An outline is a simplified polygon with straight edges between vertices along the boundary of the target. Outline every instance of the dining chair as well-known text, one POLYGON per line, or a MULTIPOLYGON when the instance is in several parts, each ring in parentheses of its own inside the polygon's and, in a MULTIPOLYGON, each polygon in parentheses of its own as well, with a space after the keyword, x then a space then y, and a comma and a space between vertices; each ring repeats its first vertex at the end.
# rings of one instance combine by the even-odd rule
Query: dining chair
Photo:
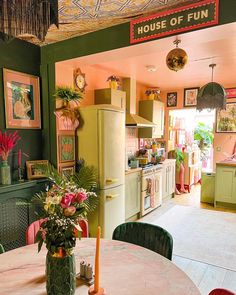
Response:
MULTIPOLYGON (((26 245, 34 244, 35 242, 35 238, 38 231, 41 225, 45 220, 46 219, 41 219, 34 222, 29 225, 26 231, 26 245)), ((79 224, 82 230, 81 236, 85 238, 85 237, 89 237, 88 224, 88 222, 84 219, 80 219, 79 222, 79 224)))
POLYGON ((112 239, 127 242, 141 246, 153 251, 171 260, 172 260, 173 244, 173 239, 170 233, 164 229, 156 225, 146 223, 138 222, 126 222, 116 227, 113 233, 112 239))
POLYGON ((5 250, 2 244, 0 244, 0 254, 4 253, 5 251, 5 250))
POLYGON ((220 288, 217 288, 213 290, 208 294, 211 295, 235 295, 236 293, 234 293, 228 290, 220 288))

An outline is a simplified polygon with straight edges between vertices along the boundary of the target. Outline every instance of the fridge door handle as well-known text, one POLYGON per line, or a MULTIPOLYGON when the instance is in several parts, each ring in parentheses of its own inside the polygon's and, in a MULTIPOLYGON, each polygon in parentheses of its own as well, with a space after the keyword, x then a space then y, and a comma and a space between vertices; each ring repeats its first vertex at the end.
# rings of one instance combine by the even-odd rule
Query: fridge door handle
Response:
POLYGON ((107 178, 106 180, 106 184, 110 184, 115 183, 119 181, 119 179, 115 178, 107 178))
POLYGON ((109 200, 111 200, 119 196, 119 194, 112 194, 110 195, 106 195, 106 199, 109 200))

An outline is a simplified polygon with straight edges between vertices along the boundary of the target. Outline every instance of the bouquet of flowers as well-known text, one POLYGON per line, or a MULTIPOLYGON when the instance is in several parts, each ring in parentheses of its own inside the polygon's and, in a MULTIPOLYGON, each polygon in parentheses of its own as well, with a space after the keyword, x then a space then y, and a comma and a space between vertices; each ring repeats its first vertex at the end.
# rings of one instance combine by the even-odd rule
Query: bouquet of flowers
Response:
POLYGON ((20 139, 20 137, 16 131, 13 133, 6 134, 8 133, 6 132, 3 133, 0 129, 0 157, 1 157, 3 161, 7 161, 10 151, 11 151, 20 139))
POLYGON ((36 236, 36 240, 38 243, 38 251, 40 251, 43 243, 45 243, 48 250, 52 255, 67 256, 71 255, 76 243, 76 238, 80 236, 81 230, 79 223, 80 218, 86 218, 89 211, 93 211, 96 207, 97 203, 96 186, 96 174, 93 167, 85 166, 81 168, 77 175, 71 176, 62 176, 57 173, 56 169, 51 166, 50 165, 46 174, 53 183, 52 187, 47 191, 36 195, 33 200, 36 204, 41 205, 42 217, 45 218, 36 236))

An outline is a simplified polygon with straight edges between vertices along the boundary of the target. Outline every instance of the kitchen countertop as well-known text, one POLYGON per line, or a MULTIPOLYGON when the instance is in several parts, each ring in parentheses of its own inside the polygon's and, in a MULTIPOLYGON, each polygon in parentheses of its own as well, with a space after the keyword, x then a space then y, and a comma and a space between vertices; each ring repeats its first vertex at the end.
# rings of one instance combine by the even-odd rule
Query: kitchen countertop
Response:
POLYGON ((236 160, 232 161, 223 161, 216 163, 216 165, 227 166, 236 167, 236 160))
POLYGON ((132 173, 138 172, 142 171, 142 168, 140 167, 138 168, 132 168, 134 169, 130 168, 130 169, 125 171, 125 173, 126 175, 132 173))

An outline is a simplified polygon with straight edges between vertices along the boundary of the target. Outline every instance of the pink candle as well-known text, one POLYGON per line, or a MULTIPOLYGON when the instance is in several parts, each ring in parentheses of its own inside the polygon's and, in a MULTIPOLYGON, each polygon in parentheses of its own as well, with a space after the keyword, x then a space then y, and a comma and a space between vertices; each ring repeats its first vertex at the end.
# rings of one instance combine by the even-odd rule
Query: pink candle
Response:
POLYGON ((21 165, 21 149, 19 149, 18 152, 18 166, 20 169, 21 165))

